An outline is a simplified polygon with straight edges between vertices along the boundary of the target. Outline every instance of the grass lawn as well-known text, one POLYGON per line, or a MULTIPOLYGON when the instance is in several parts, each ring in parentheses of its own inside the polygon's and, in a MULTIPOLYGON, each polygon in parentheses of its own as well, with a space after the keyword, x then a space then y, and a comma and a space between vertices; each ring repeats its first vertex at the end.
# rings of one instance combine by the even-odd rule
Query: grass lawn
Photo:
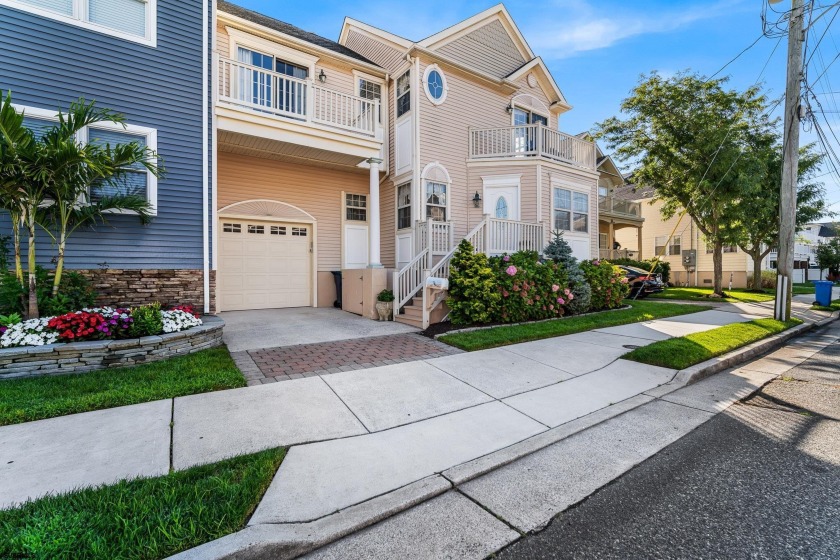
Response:
POLYGON ((798 318, 783 322, 772 319, 759 319, 744 323, 735 323, 707 331, 653 343, 627 354, 622 358, 648 364, 675 369, 683 369, 786 330, 802 323, 798 318))
POLYGON ((806 283, 797 283, 793 284, 793 295, 800 295, 815 294, 815 286, 810 282, 806 283))
POLYGON ((829 307, 817 305, 816 304, 811 307, 812 310, 825 311, 833 312, 836 311, 840 311, 840 300, 833 300, 829 307))
POLYGON ((472 351, 576 333, 595 329, 693 313, 710 309, 708 306, 640 301, 625 301, 633 308, 521 325, 501 326, 493 328, 441 336, 438 340, 466 351, 472 351))
POLYGON ((107 408, 140 403, 186 395, 245 386, 246 382, 224 346, 144 365, 68 375, 0 381, 0 426, 107 408))
POLYGON ((653 299, 680 300, 698 301, 731 302, 744 302, 757 303, 761 302, 772 301, 775 296, 771 293, 763 293, 751 292, 739 289, 725 290, 729 297, 712 299, 708 297, 712 292, 712 288, 674 287, 669 287, 663 292, 649 296, 653 299))
POLYGON ((242 529, 271 481, 285 454, 285 449, 275 449, 149 479, 137 479, 112 485, 43 498, 12 510, 0 511, 0 558, 51 559, 160 559, 242 529))

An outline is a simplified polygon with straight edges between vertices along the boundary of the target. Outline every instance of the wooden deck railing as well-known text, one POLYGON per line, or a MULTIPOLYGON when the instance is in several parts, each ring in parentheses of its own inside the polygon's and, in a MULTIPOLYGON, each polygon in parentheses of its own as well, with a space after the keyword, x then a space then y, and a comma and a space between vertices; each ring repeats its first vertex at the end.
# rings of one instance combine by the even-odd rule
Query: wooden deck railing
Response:
POLYGON ((594 170, 596 162, 595 144, 581 138, 563 133, 540 124, 518 126, 469 129, 469 154, 471 159, 509 158, 539 156, 576 166, 594 170))

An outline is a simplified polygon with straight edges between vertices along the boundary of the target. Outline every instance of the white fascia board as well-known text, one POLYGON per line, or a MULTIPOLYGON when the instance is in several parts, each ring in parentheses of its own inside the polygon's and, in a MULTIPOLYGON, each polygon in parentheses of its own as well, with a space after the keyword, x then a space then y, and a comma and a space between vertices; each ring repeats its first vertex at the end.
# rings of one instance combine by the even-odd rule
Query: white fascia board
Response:
POLYGON ((415 44, 409 40, 373 26, 349 17, 345 17, 339 39, 339 44, 345 45, 347 35, 352 27, 360 31, 375 38, 387 43, 396 50, 405 50, 410 48, 415 44))

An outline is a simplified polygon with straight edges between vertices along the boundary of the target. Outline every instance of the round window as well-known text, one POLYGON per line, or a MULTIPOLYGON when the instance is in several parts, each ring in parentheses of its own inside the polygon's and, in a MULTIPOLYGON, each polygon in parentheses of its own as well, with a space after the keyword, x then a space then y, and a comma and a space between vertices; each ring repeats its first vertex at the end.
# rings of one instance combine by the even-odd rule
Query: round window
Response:
POLYGON ((447 91, 446 80, 442 72, 436 65, 427 67, 424 78, 427 96, 431 102, 437 105, 443 103, 446 97, 447 91))

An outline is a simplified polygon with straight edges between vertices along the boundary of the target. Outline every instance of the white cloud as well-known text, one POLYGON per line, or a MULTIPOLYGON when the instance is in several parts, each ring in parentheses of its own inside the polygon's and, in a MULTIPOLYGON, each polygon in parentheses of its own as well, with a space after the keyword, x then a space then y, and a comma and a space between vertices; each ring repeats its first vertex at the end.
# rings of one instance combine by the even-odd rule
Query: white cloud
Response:
POLYGON ((602 7, 596 8, 583 0, 557 0, 551 12, 557 15, 549 20, 523 21, 520 24, 533 49, 547 58, 566 58, 582 52, 606 48, 630 37, 674 31, 702 20, 711 19, 730 12, 744 2, 721 1, 711 4, 702 2, 688 6, 684 5, 678 9, 657 7, 653 9, 632 11, 602 7))

